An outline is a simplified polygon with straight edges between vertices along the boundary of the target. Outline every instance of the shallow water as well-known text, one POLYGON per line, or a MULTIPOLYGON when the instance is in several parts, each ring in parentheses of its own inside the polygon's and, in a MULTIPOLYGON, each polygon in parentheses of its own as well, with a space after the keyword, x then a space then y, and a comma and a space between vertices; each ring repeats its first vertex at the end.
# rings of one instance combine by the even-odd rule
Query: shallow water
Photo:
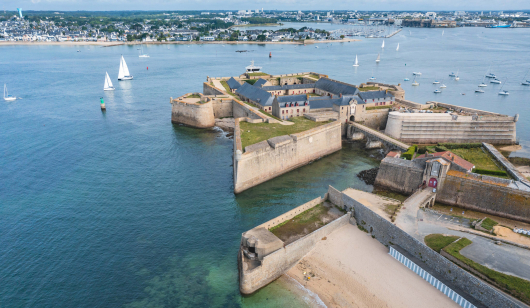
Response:
POLYGON ((0 83, 8 83, 10 93, 24 98, 11 103, 0 102, 0 300, 2 307, 37 306, 99 307, 110 306, 282 306, 287 302, 294 306, 307 306, 309 302, 278 281, 248 297, 241 297, 238 291, 236 256, 241 233, 284 212, 325 193, 329 184, 341 190, 350 187, 372 190, 355 176, 358 172, 376 165, 377 161, 357 145, 345 144, 343 150, 235 196, 232 181, 232 141, 220 130, 199 130, 171 124, 169 98, 200 90, 207 76, 230 76, 240 74, 253 58, 265 71, 273 74, 312 71, 328 74, 333 78, 354 83, 364 82, 373 73, 379 81, 402 82, 403 77, 419 70, 423 73, 419 89, 405 84, 407 98, 421 102, 435 100, 510 114, 519 113, 518 134, 526 150, 530 139, 527 99, 530 89, 516 85, 530 65, 528 29, 498 29, 467 28, 445 30, 444 37, 437 29, 412 29, 387 40, 380 65, 374 63, 382 41, 366 39, 361 42, 314 46, 276 45, 193 45, 149 46, 143 48, 152 58, 138 58, 136 47, 52 46, 0 46, 0 83), (500 77, 515 76, 507 86, 512 94, 508 97, 496 96, 497 86, 490 85, 482 96, 471 93, 492 62, 492 70, 500 77), (461 77, 459 82, 446 80, 447 88, 440 97, 433 94, 432 78, 446 78, 449 72, 459 69, 461 77), (126 82, 116 81, 120 54, 125 56, 134 80, 126 82), (109 72, 117 91, 102 93, 105 70, 109 72), (99 111, 99 97, 106 101, 107 113, 99 111), (351 67, 355 54, 359 55, 361 67, 351 67), (248 53, 234 53, 239 49, 255 50, 248 53), (398 41, 400 52, 394 50, 398 41))

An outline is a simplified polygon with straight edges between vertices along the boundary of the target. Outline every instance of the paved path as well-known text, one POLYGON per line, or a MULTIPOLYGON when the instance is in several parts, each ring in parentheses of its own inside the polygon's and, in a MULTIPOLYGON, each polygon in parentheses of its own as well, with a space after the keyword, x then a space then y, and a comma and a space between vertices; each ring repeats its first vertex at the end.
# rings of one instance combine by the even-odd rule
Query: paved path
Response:
POLYGON ((213 80, 213 83, 216 88, 224 92, 226 92, 226 90, 221 83, 220 80, 213 80))
POLYGON ((364 133, 381 140, 382 141, 393 144, 399 148, 405 151, 411 146, 409 145, 394 139, 384 134, 358 123, 352 122, 348 122, 348 124, 363 132, 364 133))
POLYGON ((431 189, 425 189, 423 190, 419 190, 404 201, 403 206, 400 210, 396 218, 395 223, 398 227, 407 232, 407 233, 420 240, 422 240, 422 238, 418 231, 418 223, 417 218, 420 207, 422 205, 430 199, 434 194, 431 189))
POLYGON ((461 250, 461 254, 476 262, 493 269, 507 274, 517 276, 524 279, 530 280, 530 250, 507 244, 496 245, 493 240, 483 237, 455 230, 459 228, 469 228, 471 222, 467 219, 457 218, 447 215, 439 214, 429 210, 424 211, 420 210, 417 217, 418 223, 418 233, 422 242, 425 236, 435 233, 454 235, 461 237, 466 237, 474 243, 461 250))

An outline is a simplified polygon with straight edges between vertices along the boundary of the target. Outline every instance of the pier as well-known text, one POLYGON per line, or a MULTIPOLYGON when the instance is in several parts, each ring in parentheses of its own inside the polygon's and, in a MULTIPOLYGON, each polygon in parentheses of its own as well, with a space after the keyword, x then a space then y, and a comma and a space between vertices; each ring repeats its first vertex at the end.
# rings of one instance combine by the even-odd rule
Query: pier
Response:
POLYGON ((385 37, 388 38, 389 38, 397 34, 403 30, 401 29, 400 29, 396 30, 396 31, 392 33, 385 37))

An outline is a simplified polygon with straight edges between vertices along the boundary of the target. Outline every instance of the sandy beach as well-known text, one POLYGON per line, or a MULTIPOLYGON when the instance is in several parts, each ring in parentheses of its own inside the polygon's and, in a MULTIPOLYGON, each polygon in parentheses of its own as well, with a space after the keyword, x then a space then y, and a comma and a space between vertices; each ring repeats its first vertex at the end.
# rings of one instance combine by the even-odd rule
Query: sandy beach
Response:
POLYGON ((286 273, 319 296, 322 301, 329 307, 422 307, 459 307, 458 305, 429 284, 420 277, 390 256, 386 247, 366 233, 361 231, 354 225, 349 224, 337 230, 319 242, 313 251, 286 273), (308 280, 304 279, 308 276, 312 277, 308 280))
MULTIPOLYGON (((253 41, 181 41, 159 42, 158 41, 152 42, 93 42, 81 41, 77 42, 73 41, 59 42, 47 42, 13 41, 7 41, 3 42, 0 42, 0 46, 23 45, 33 46, 44 45, 72 46, 81 45, 92 45, 96 46, 109 47, 123 45, 138 45, 147 44, 151 45, 178 44, 182 44, 186 45, 193 44, 216 44, 245 45, 247 44, 252 45, 277 44, 294 45, 304 45, 304 42, 293 41, 285 42, 273 42, 267 41, 263 42, 253 41)), ((307 45, 313 44, 334 43, 356 42, 361 40, 355 39, 342 39, 344 40, 322 41, 314 41, 306 42, 307 45)))

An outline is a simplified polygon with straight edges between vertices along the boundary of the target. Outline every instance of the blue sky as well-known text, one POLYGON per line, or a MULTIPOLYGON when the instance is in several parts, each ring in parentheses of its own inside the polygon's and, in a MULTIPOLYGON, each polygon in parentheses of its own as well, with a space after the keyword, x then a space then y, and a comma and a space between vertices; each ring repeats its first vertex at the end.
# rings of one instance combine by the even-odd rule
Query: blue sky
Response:
POLYGON ((505 1, 495 0, 374 0, 341 1, 337 0, 263 0, 259 1, 237 0, 151 0, 147 1, 143 0, 17 0, 0 0, 1 9, 13 10, 20 6, 26 10, 231 10, 250 9, 254 10, 263 8, 268 11, 273 9, 282 10, 411 10, 526 10, 530 9, 530 0, 509 0, 505 1))

